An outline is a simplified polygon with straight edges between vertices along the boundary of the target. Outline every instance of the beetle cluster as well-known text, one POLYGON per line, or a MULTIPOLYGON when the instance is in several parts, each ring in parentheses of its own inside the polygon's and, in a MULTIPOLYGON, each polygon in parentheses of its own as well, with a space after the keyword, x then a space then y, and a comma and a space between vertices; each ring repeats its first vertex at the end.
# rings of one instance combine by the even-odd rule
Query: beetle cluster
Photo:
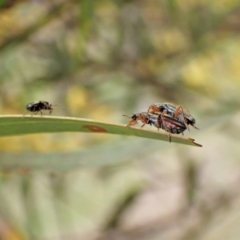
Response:
POLYGON ((195 125, 196 122, 194 118, 189 112, 190 111, 186 110, 181 106, 176 106, 170 103, 162 103, 160 104, 154 104, 150 105, 147 112, 136 113, 129 117, 125 115, 122 115, 129 118, 131 118, 130 119, 126 127, 130 127, 135 125, 140 121, 143 123, 141 127, 142 127, 147 124, 155 126, 158 130, 162 129, 168 132, 169 134, 169 142, 171 142, 171 133, 174 134, 178 134, 183 133, 187 129, 189 130, 188 124, 197 129, 198 129, 195 125))

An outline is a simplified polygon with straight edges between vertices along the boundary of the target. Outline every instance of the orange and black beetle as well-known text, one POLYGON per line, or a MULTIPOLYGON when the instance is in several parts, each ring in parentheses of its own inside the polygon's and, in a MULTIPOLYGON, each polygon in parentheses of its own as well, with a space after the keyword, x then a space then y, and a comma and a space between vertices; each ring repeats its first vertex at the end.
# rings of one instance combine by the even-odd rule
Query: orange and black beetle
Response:
POLYGON ((195 125, 196 121, 194 117, 186 110, 181 106, 176 106, 170 103, 156 103, 158 104, 153 104, 148 108, 148 112, 154 114, 166 114, 179 121, 180 122, 184 123, 186 127, 189 131, 188 125, 190 125, 197 129, 198 129, 195 125))

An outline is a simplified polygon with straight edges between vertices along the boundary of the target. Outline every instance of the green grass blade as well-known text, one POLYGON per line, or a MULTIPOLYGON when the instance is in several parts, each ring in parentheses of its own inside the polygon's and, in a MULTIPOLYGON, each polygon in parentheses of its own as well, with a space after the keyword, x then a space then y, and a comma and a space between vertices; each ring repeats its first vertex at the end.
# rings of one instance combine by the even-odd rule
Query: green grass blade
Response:
MULTIPOLYGON (((126 126, 121 124, 115 124, 97 121, 88 119, 67 117, 37 116, 32 117, 28 116, 22 117, 22 115, 2 115, 0 118, 0 137, 21 135, 25 134, 42 133, 74 132, 97 133, 106 133, 122 135, 130 136, 134 136, 157 140, 168 141, 168 133, 163 131, 151 130, 146 130, 142 128, 126 128, 126 126)), ((188 145, 196 146, 201 147, 201 145, 194 142, 194 139, 172 134, 172 142, 188 145)))

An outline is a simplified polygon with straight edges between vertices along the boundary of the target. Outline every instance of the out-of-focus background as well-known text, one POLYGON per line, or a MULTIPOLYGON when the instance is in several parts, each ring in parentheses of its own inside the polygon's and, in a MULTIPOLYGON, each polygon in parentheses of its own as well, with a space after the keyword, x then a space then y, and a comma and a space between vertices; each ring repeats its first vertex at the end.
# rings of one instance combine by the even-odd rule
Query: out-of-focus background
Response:
POLYGON ((53 115, 81 117, 116 123, 128 123, 122 114, 130 115, 134 112, 146 111, 150 104, 158 102, 169 102, 186 107, 196 119, 199 131, 192 128, 184 134, 193 138, 204 147, 198 148, 164 142, 127 137, 98 134, 67 133, 20 136, 0 139, 0 161, 19 160, 15 169, 2 169, 0 180, 0 238, 6 240, 65 240, 192 240, 236 240, 240 240, 240 150, 239 146, 240 92, 240 2, 236 0, 213 1, 201 0, 105 0, 98 1, 82 0, 0 0, 0 114, 23 114, 27 103, 37 100, 43 100, 62 105, 54 108, 53 115))

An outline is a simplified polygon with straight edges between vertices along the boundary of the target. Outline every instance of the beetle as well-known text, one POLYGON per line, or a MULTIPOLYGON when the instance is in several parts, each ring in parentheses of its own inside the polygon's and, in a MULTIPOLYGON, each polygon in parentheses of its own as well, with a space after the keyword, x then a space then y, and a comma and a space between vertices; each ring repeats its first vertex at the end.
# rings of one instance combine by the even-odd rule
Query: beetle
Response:
POLYGON ((129 122, 126 127, 128 127, 135 126, 138 122, 139 119, 143 124, 141 127, 142 127, 147 124, 151 125, 155 125, 157 122, 157 117, 153 115, 146 112, 142 112, 140 113, 135 113, 130 117, 126 115, 122 115, 129 118, 130 119, 129 122))
POLYGON ((158 114, 162 113, 166 114, 179 121, 180 122, 184 123, 186 127, 189 130, 188 124, 195 128, 198 129, 195 125, 196 121, 194 117, 190 114, 188 110, 186 110, 180 105, 181 106, 176 106, 170 103, 157 103, 149 106, 148 111, 149 113, 158 114))
POLYGON ((169 136, 169 142, 171 142, 171 133, 176 134, 180 134, 181 132, 183 136, 184 135, 183 133, 186 129, 187 128, 185 124, 180 121, 177 120, 166 114, 161 113, 161 114, 158 115, 157 120, 157 125, 158 131, 160 127, 161 128, 169 133, 168 138, 169 136))
POLYGON ((130 127, 136 125, 138 122, 139 119, 143 124, 141 127, 142 127, 147 124, 152 125, 153 125, 159 130, 160 128, 168 132, 169 133, 168 138, 169 136, 169 142, 171 142, 171 133, 175 134, 179 134, 184 132, 186 129, 186 128, 185 124, 177 120, 166 114, 162 113, 157 116, 153 114, 145 112, 141 112, 143 113, 136 113, 134 114, 130 117, 126 115, 122 115, 130 118, 129 122, 126 127, 130 127))
MULTIPOLYGON (((33 114, 37 114, 39 111, 41 116, 42 116, 42 110, 49 110, 49 116, 52 113, 53 109, 53 105, 46 101, 39 101, 37 102, 32 102, 27 104, 26 107, 26 108, 28 112, 32 112, 31 117, 33 114)), ((23 117, 25 115, 24 113, 23 117)))

